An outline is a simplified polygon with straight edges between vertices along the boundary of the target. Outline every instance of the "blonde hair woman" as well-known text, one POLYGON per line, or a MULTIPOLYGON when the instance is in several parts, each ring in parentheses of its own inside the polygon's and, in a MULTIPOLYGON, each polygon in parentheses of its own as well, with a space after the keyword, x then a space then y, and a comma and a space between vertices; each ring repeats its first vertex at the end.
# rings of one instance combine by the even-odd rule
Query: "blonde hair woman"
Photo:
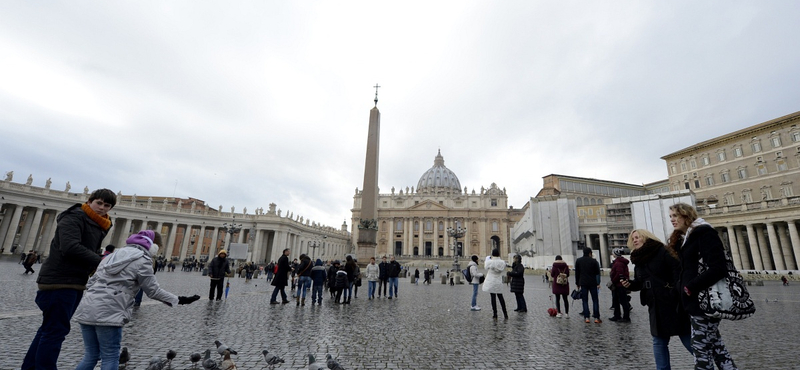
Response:
POLYGON ((680 263, 675 251, 667 248, 655 235, 645 229, 635 229, 629 235, 627 247, 631 250, 631 261, 635 266, 633 279, 622 282, 623 286, 632 291, 640 291, 640 303, 648 307, 649 318, 656 368, 660 370, 670 369, 669 341, 672 336, 678 336, 688 351, 692 354, 689 317, 681 306, 677 284, 680 271, 680 263))

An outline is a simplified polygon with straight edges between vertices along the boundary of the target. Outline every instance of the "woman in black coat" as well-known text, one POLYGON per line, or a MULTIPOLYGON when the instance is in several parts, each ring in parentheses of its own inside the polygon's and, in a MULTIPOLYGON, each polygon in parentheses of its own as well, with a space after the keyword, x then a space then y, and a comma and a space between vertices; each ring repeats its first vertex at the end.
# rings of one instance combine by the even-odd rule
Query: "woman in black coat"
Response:
POLYGON ((280 292, 282 300, 280 303, 284 304, 289 303, 285 289, 288 284, 288 275, 292 269, 288 259, 290 251, 287 247, 284 251, 282 255, 279 259, 277 265, 278 267, 277 272, 271 283, 271 285, 275 287, 270 300, 270 304, 278 304, 277 296, 280 292))
POLYGON ((511 271, 507 272, 507 275, 511 278, 510 287, 511 292, 515 294, 517 304, 517 308, 513 311, 520 312, 527 312, 527 307, 523 295, 525 282, 524 277, 524 267, 521 262, 521 257, 518 253, 514 258, 511 271))
POLYGON ((640 301, 642 305, 648 306, 650 329, 653 340, 653 350, 657 369, 670 369, 669 349, 668 345, 671 336, 678 336, 688 351, 692 354, 691 339, 691 328, 688 314, 683 310, 680 302, 677 284, 680 271, 680 264, 675 251, 668 248, 651 233, 643 229, 635 229, 629 235, 628 246, 631 250, 631 262, 635 264, 634 276, 633 280, 623 281, 622 285, 632 291, 640 291, 640 301))

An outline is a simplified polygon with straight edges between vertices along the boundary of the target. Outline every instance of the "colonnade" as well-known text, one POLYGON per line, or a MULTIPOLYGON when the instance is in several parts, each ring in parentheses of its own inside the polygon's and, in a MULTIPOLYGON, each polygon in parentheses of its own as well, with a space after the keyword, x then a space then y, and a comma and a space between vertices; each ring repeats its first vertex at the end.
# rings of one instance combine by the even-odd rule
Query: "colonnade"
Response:
POLYGON ((487 228, 487 221, 484 217, 480 219, 452 217, 393 217, 379 220, 379 233, 385 233, 387 242, 378 250, 378 254, 389 254, 414 255, 414 247, 418 248, 417 255, 426 255, 425 242, 431 242, 431 256, 438 256, 441 247, 443 256, 453 256, 456 252, 453 248, 453 239, 447 232, 448 228, 466 227, 467 232, 464 236, 459 238, 458 242, 462 245, 460 256, 468 256, 474 254, 481 256, 488 255, 493 247, 492 238, 500 240, 499 245, 502 255, 508 254, 510 250, 508 243, 507 231, 508 227, 505 223, 498 220, 498 228, 495 232, 487 228), (394 246, 397 241, 402 243, 401 253, 397 253, 394 246), (431 229, 427 228, 427 222, 431 222, 431 229), (401 227, 397 228, 399 222, 401 223, 401 227))
MULTIPOLYGON (((285 248, 289 248, 294 258, 302 253, 326 259, 343 258, 345 253, 351 253, 350 236, 347 231, 303 223, 275 213, 261 213, 254 215, 239 213, 196 212, 193 205, 191 209, 161 206, 153 207, 135 203, 135 197, 133 201, 118 200, 117 205, 109 212, 113 225, 103 241, 102 246, 110 244, 120 247, 125 245, 125 240, 132 234, 145 229, 155 230, 162 234, 164 244, 159 251, 160 256, 181 260, 188 258, 200 259, 213 258, 221 248, 226 248, 232 243, 244 243, 248 245, 248 260, 261 263, 277 260, 285 248), (232 222, 243 225, 238 232, 231 234, 221 225, 232 222)), ((89 193, 71 193, 0 181, 0 250, 2 254, 17 254, 33 250, 47 258, 49 246, 56 232, 58 214, 75 204, 86 202, 89 193)))
POLYGON ((795 218, 785 220, 770 220, 762 223, 757 222, 740 225, 731 225, 716 228, 730 252, 735 265, 739 269, 760 271, 769 270, 797 270, 800 259, 800 236, 795 218))

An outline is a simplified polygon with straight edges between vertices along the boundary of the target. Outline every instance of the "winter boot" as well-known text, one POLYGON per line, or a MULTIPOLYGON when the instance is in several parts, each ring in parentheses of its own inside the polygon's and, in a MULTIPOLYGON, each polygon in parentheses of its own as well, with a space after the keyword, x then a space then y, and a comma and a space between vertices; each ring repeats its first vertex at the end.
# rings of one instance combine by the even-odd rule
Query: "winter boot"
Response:
POLYGON ((303 306, 305 306, 305 298, 302 298, 301 301, 300 305, 303 306))
POLYGON ((302 299, 298 296, 297 298, 296 296, 296 306, 300 306, 300 299, 302 299))

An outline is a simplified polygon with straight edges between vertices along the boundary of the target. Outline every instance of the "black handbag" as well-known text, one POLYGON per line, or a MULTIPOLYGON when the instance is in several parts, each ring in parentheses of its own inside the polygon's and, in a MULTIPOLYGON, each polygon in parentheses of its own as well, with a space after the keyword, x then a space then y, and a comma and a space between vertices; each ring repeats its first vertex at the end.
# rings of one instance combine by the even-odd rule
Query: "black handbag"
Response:
POLYGON ((580 290, 576 289, 574 289, 571 293, 570 295, 573 300, 577 300, 581 299, 581 295, 580 290))
MULTIPOLYGON (((708 288, 698 292, 698 303, 700 308, 708 317, 732 320, 739 320, 747 318, 751 316, 755 313, 755 306, 747 290, 743 279, 735 267, 727 250, 724 253, 726 261, 727 276, 721 279, 708 288)), ((701 258, 698 265, 698 273, 700 274, 707 270, 707 266, 701 258)))

